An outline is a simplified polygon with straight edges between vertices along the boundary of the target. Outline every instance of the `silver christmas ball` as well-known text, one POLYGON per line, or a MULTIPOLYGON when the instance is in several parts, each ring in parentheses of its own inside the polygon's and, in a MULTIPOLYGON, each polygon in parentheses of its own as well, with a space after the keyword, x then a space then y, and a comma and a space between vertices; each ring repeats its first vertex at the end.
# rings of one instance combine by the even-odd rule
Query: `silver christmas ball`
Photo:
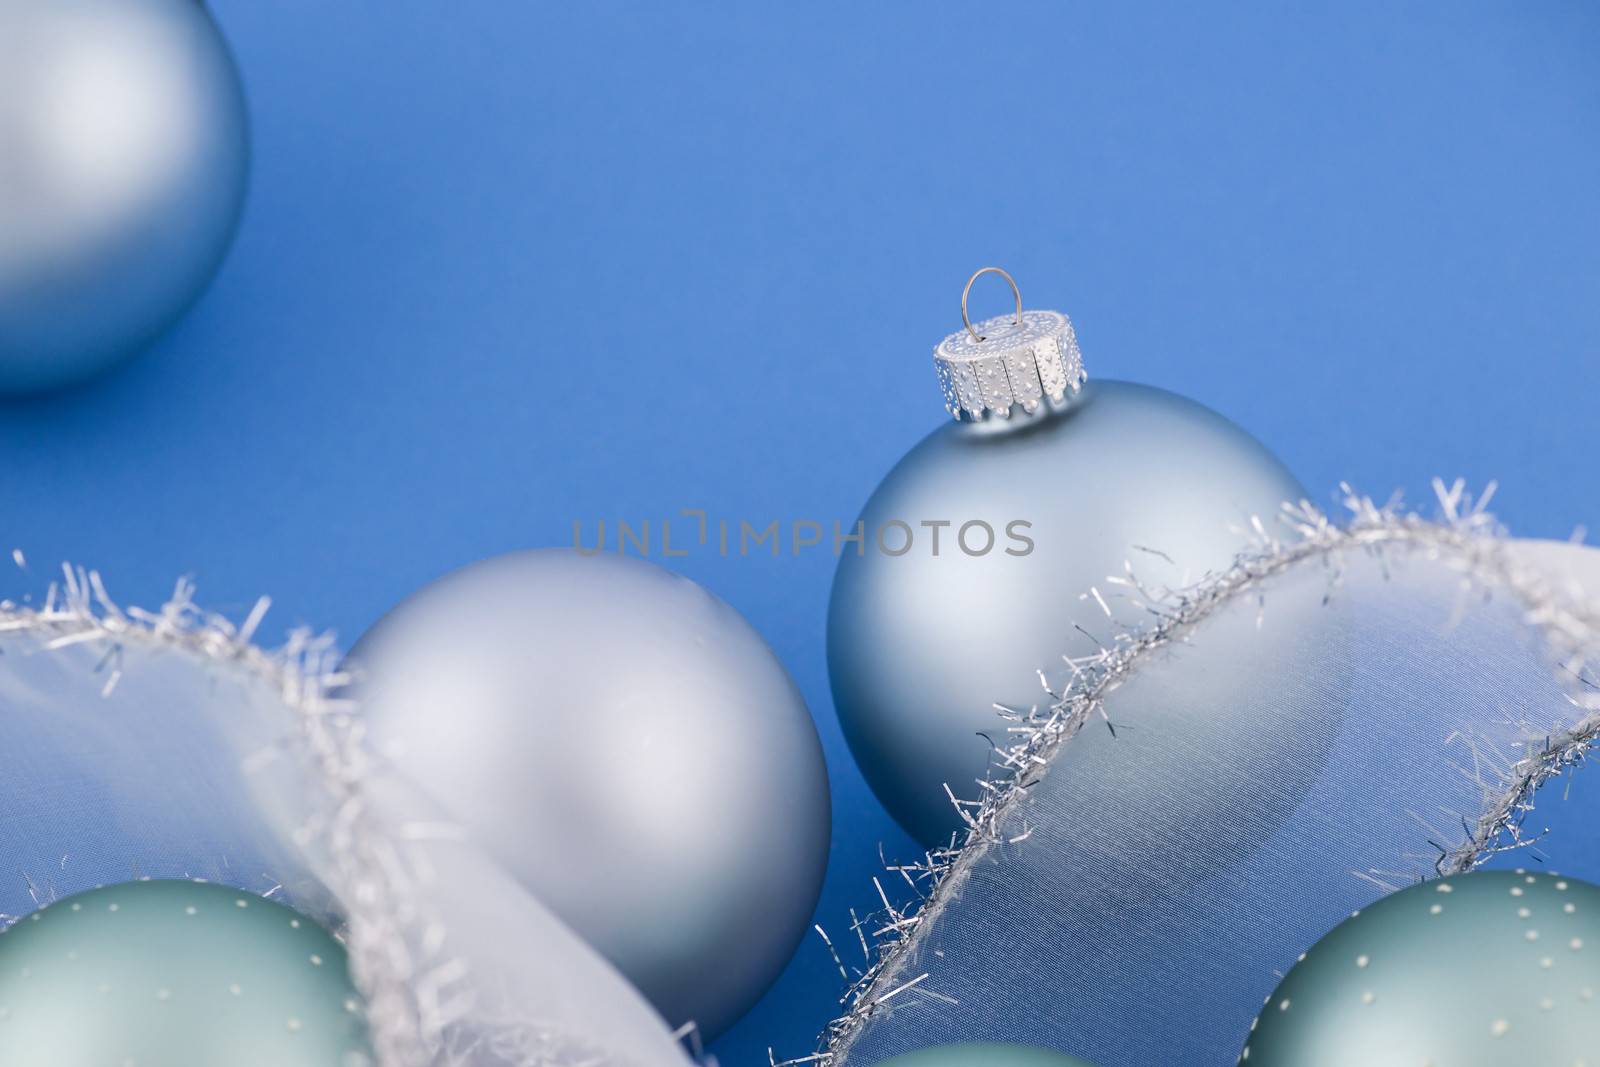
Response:
POLYGON ((503 556, 452 573, 409 597, 364 636, 349 655, 375 750, 426 791, 517 878, 636 985, 673 1026, 693 1020, 708 1035, 722 1031, 754 1002, 784 967, 811 919, 827 857, 831 825, 828 784, 819 740, 804 701, 768 645, 734 609, 693 582, 642 560, 539 549, 503 556))
POLYGON ((1548 873, 1484 871, 1421 883, 1384 898, 1337 926, 1302 957, 1267 1001, 1251 1031, 1240 1062, 1249 1067, 1411 1067, 1427 1063, 1460 1067, 1501 1067, 1508 1064, 1571 1065, 1597 1061, 1600 1046, 1600 886, 1548 873))
POLYGON ((1093 1067, 1085 1061, 1054 1051, 1033 1046, 1000 1042, 962 1042, 921 1049, 879 1061, 879 1067, 1093 1067))
POLYGON ((235 63, 204 5, 196 0, 0 0, 0 241, 0 393, 30 392, 75 383, 140 350, 182 314, 209 282, 231 241, 242 206, 248 165, 247 115, 235 63))
POLYGON ((53 1067, 110 1067, 116 1065, 179 1067, 371 1067, 363 1007, 349 977, 345 949, 313 921, 267 899, 219 885, 180 881, 141 881, 93 890, 54 903, 20 921, 0 938, 0 1062, 10 1065, 49 1064, 53 1067))
MULTIPOLYGON (((1115 609, 1115 591, 1106 581, 1131 562, 1145 581, 1176 587, 1228 566, 1244 546, 1253 516, 1272 524, 1283 503, 1305 498, 1303 488, 1283 465, 1239 427, 1201 405, 1160 389, 1117 381, 1094 381, 1078 390, 1082 367, 1071 325, 1057 312, 1029 312, 982 322, 971 345, 961 333, 945 339, 937 360, 954 420, 929 435, 894 467, 864 506, 864 543, 841 557, 831 595, 827 644, 833 696, 845 735, 868 782, 896 820, 926 845, 945 843, 960 824, 945 787, 962 799, 975 798, 994 749, 1011 743, 995 703, 1025 711, 1048 700, 1039 678, 1058 686, 1068 674, 1062 656, 1091 653, 1116 630, 1089 592, 1095 586, 1115 609)), ((1300 745, 1294 720, 1284 716, 1282 744, 1300 745)), ((1242 679, 1217 679, 1217 686, 1244 684, 1242 679)), ((1123 612, 1124 623, 1147 621, 1123 612)))

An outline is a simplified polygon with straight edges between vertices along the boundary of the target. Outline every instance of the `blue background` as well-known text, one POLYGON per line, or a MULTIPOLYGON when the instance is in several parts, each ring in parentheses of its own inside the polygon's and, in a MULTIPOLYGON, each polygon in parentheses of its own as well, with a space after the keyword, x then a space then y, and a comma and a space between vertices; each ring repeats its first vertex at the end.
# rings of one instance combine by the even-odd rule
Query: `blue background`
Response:
MULTIPOLYGON (((1155 383, 1209 403, 1263 439, 1325 503, 1339 480, 1426 500, 1432 475, 1503 482, 1497 509, 1518 534, 1565 537, 1580 523, 1600 530, 1600 438, 1593 407, 1600 362, 1600 7, 1575 4, 1342 5, 1337 12, 1281 5, 834 4, 666 6, 414 0, 214 0, 242 67, 254 117, 254 185, 239 241, 215 285, 189 318, 144 358, 82 390, 0 406, 0 541, 26 549, 40 578, 61 558, 100 567, 122 600, 158 602, 178 574, 195 575, 209 607, 241 613, 260 592, 275 596, 275 634, 303 620, 353 639, 399 597, 453 567, 514 548, 569 543, 572 521, 664 519, 692 506, 729 519, 851 521, 882 473, 942 416, 929 347, 956 326, 959 288, 975 266, 999 262, 1018 276, 1028 303, 1074 316, 1091 374, 1155 383)), ((818 918, 844 941, 848 906, 870 907, 878 844, 909 854, 854 770, 830 707, 821 639, 832 557, 815 550, 798 558, 694 556, 670 562, 741 609, 777 648, 810 701, 830 759, 837 806, 833 863, 818 918)), ((814 939, 761 1007, 716 1047, 727 1064, 804 1053, 835 1006, 838 974, 814 939)), ((983 315, 1010 307, 999 283, 974 297, 983 315)))

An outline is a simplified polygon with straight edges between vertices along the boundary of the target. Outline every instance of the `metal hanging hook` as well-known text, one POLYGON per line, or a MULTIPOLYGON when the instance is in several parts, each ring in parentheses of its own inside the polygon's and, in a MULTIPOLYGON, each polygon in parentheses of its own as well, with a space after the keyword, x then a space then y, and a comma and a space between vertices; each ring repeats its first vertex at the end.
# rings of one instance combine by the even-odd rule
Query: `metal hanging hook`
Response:
POLYGON ((978 278, 987 273, 995 273, 1005 278, 1012 288, 1015 299, 1015 324, 1021 326, 1023 309, 1019 287, 1007 270, 993 266, 979 268, 969 279, 962 293, 961 304, 962 317, 966 330, 975 343, 982 343, 986 338, 978 335, 973 328, 968 312, 968 299, 972 286, 978 278))

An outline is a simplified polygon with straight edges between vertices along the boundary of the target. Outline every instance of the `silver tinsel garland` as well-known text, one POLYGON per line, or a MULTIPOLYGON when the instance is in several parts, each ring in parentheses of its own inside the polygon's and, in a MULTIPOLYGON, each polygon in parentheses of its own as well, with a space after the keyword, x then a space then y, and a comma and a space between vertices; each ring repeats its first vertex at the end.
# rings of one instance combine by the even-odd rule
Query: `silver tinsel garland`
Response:
MULTIPOLYGON (((1182 641, 1224 605, 1255 596, 1261 625, 1268 607, 1263 586, 1268 580, 1302 566, 1322 566, 1328 575, 1324 602, 1338 595, 1345 559, 1356 552, 1384 561, 1405 553, 1459 574, 1459 612, 1476 597, 1507 596, 1520 607, 1525 623, 1538 634, 1556 675, 1580 716, 1559 735, 1528 730, 1523 753, 1514 759, 1474 746, 1472 771, 1484 794, 1482 808, 1457 845, 1439 845, 1432 866, 1439 876, 1467 871, 1499 852, 1531 844, 1523 826, 1539 787, 1582 761, 1600 730, 1600 684, 1589 671, 1600 658, 1600 599, 1552 581, 1547 571, 1518 560, 1504 531, 1487 509, 1494 485, 1474 500, 1459 481, 1450 486, 1435 480, 1440 515, 1433 520, 1404 509, 1397 499, 1381 505, 1342 485, 1347 518, 1340 524, 1307 501, 1284 505, 1277 532, 1256 518, 1249 533, 1251 545, 1227 570, 1177 590, 1141 582, 1133 563, 1084 596, 1111 618, 1110 600, 1127 601, 1150 619, 1142 626, 1123 628, 1093 655, 1064 658, 1071 674, 1065 685, 1054 689, 1040 672, 1045 701, 1028 711, 995 705, 1015 742, 996 749, 996 772, 980 783, 980 796, 964 800, 946 788, 965 826, 964 834, 910 864, 886 864, 886 870, 913 890, 911 902, 895 904, 879 878, 873 881, 882 909, 865 919, 852 912, 852 927, 867 963, 853 978, 824 930, 817 928, 849 986, 842 1002, 847 1009, 823 1030, 816 1053, 782 1061, 771 1055, 775 1067, 812 1063, 828 1066, 846 1055, 865 1024, 909 991, 940 999, 925 973, 911 973, 920 935, 958 895, 967 875, 995 846, 1023 842, 1031 832, 1005 833, 1039 771, 1086 726, 1098 720, 1114 732, 1105 700, 1156 652, 1182 641)), ((1403 886, 1408 877, 1396 872, 1352 871, 1385 891, 1403 886)))
MULTIPOLYGON (((1340 524, 1306 502, 1284 507, 1279 532, 1255 521, 1252 546, 1228 569, 1180 590, 1147 586, 1132 566, 1086 596, 1107 612, 1118 598, 1148 614, 1148 624, 1124 630, 1093 655, 1068 659, 1070 680, 1029 711, 999 708, 1016 742, 998 751, 1000 771, 983 784, 980 798, 955 801, 966 827, 963 838, 912 863, 885 866, 913 891, 914 903, 901 906, 878 879, 879 914, 855 919, 852 932, 868 962, 849 985, 845 1013, 826 1027, 816 1052, 785 1063, 831 1063, 847 1052, 864 1023, 909 990, 938 998, 908 966, 919 934, 958 893, 964 877, 992 846, 1029 835, 1001 833, 1034 774, 1088 724, 1110 724, 1104 700, 1155 652, 1181 641, 1223 605, 1254 596, 1265 614, 1264 582, 1304 564, 1327 568, 1327 598, 1338 596, 1343 560, 1353 554, 1420 557, 1459 574, 1462 610, 1476 597, 1500 594, 1519 604, 1579 714, 1573 726, 1554 736, 1530 735, 1515 758, 1474 750, 1484 805, 1458 845, 1442 846, 1432 865, 1441 876, 1470 869, 1492 854, 1531 843, 1523 825, 1539 787, 1582 760, 1600 729, 1600 689, 1587 666, 1600 658, 1600 605, 1518 558, 1486 508, 1489 493, 1474 502, 1459 485, 1438 488, 1441 517, 1432 520, 1346 491, 1347 519, 1340 524)), ((374 812, 366 786, 374 770, 358 711, 336 695, 346 683, 332 638, 297 629, 279 651, 264 651, 252 641, 270 602, 261 599, 240 625, 196 607, 192 583, 180 582, 168 603, 155 613, 117 606, 94 572, 68 568, 38 606, 0 600, 0 636, 24 634, 49 649, 100 642, 105 694, 116 690, 126 649, 174 649, 273 689, 297 719, 289 756, 310 773, 318 793, 297 841, 307 852, 327 856, 329 881, 340 901, 354 979, 366 997, 374 1049, 383 1067, 441 1064, 518 1067, 607 1063, 611 1059, 563 1025, 541 1026, 524 1019, 475 1020, 469 1036, 451 1028, 472 1011, 473 974, 444 948, 444 932, 417 902, 406 844, 437 831, 427 826, 392 825, 374 812)), ((1401 875, 1353 871, 1387 889, 1404 883, 1401 875)))
MULTIPOLYGON (((381 826, 368 809, 362 787, 368 765, 359 723, 348 704, 331 695, 349 680, 338 671, 339 657, 331 636, 295 629, 282 648, 268 653, 251 642, 271 603, 262 597, 240 625, 198 608, 192 582, 183 579, 159 612, 120 607, 109 596, 99 573, 67 566, 61 580, 51 584, 40 607, 0 600, 0 635, 28 633, 48 651, 91 642, 105 645, 99 668, 107 677, 101 694, 109 696, 117 686, 126 649, 136 646, 181 650, 222 670, 240 671, 277 692, 296 717, 295 752, 262 756, 289 755, 311 772, 322 794, 315 799, 316 816, 299 830, 300 844, 326 854, 334 865, 330 875, 345 906, 340 934, 348 949, 353 978, 363 993, 375 1055, 384 1067, 411 1067, 432 1062, 427 1050, 438 1047, 443 1029, 462 1006, 452 994, 463 976, 457 961, 417 955, 412 946, 434 943, 411 899, 409 873, 388 827, 381 826)), ((25 562, 20 552, 13 553, 20 568, 25 562)))

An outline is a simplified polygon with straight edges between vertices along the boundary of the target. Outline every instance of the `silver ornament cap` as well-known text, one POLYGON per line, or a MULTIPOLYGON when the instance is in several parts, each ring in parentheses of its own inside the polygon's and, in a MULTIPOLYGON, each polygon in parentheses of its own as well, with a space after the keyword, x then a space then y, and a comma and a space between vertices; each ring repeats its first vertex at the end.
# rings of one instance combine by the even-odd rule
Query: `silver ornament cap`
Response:
POLYGON ((1000 267, 982 267, 968 280, 961 299, 964 328, 946 337, 934 350, 934 360, 947 410, 956 419, 982 420, 990 413, 1009 419, 1013 405, 1020 405, 1024 412, 1034 414, 1047 399, 1058 405, 1080 390, 1086 379, 1081 355, 1070 318, 1057 311, 1023 311, 1021 293, 1011 275, 1000 267), (987 273, 999 274, 1011 285, 1016 304, 1014 313, 971 323, 966 307, 973 282, 987 273))

